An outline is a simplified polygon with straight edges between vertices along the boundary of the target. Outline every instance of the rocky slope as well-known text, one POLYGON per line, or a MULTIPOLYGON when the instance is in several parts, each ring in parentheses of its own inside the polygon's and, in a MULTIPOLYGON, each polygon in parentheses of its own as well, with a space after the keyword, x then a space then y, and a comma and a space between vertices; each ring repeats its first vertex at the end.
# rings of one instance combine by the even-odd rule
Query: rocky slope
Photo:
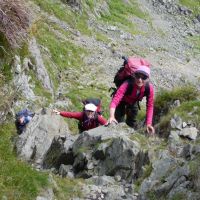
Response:
MULTIPOLYGON (((39 1, 35 1, 40 7, 32 4, 33 11, 32 18, 33 24, 32 31, 33 37, 29 43, 29 51, 32 59, 17 61, 13 68, 16 69, 24 63, 24 68, 28 69, 28 73, 17 73, 16 77, 18 81, 17 85, 23 87, 22 90, 27 99, 36 99, 38 96, 38 92, 34 91, 38 84, 30 75, 30 70, 36 73, 37 79, 41 81, 41 87, 45 89, 53 98, 54 104, 59 95, 70 96, 68 92, 74 92, 73 87, 74 83, 84 92, 92 88, 97 89, 109 98, 108 92, 101 88, 103 87, 108 89, 112 85, 113 77, 117 70, 122 64, 121 55, 133 56, 145 56, 152 64, 152 71, 151 79, 158 91, 161 88, 171 88, 175 86, 189 82, 195 83, 199 88, 199 55, 198 48, 191 42, 192 38, 198 38, 200 30, 200 24, 198 16, 193 17, 193 11, 179 4, 178 1, 146 1, 144 0, 135 5, 144 16, 140 17, 133 15, 129 19, 134 25, 130 27, 130 25, 124 26, 111 23, 101 19, 101 16, 113 11, 109 9, 109 4, 105 3, 101 4, 97 1, 93 6, 93 11, 85 7, 85 3, 80 1, 69 1, 67 7, 65 3, 64 9, 75 9, 79 16, 83 16, 83 12, 87 12, 88 18, 86 22, 89 28, 89 33, 85 34, 82 29, 78 30, 66 21, 65 21, 56 13, 52 15, 56 11, 52 9, 48 10, 39 1), (57 44, 52 44, 52 48, 48 42, 54 36, 54 42, 59 41, 59 45, 72 43, 75 48, 80 47, 88 52, 79 51, 75 56, 73 50, 70 54, 70 48, 61 47, 60 51, 55 50, 57 44), (46 32, 49 37, 43 38, 40 36, 46 32), (45 27, 44 33, 41 27, 41 25, 45 27), (28 78, 23 78, 25 74, 28 78), (73 60, 77 57, 78 61, 73 60), (67 56, 63 55, 67 52, 67 56), (72 63, 76 63, 74 67, 72 63), (130 32, 135 30, 135 33, 130 32), (87 73, 82 72, 87 71, 87 73)), ((123 6, 132 6, 132 2, 126 1, 123 6)), ((60 12, 64 12, 61 8, 60 12)))
MULTIPOLYGON (((12 79, 9 87, 13 87, 19 94, 13 97, 6 109, 1 109, 1 115, 5 121, 8 113, 14 114, 19 109, 27 107, 35 111, 42 107, 55 108, 61 108, 67 110, 76 110, 81 109, 80 99, 90 96, 102 97, 105 114, 108 108, 110 97, 108 90, 113 84, 113 77, 117 70, 122 64, 121 55, 146 57, 152 64, 151 71, 151 80, 155 86, 157 95, 162 88, 170 90, 176 86, 192 83, 199 89, 200 63, 199 49, 200 19, 200 6, 198 2, 194 7, 187 7, 177 0, 146 0, 136 1, 132 0, 114 1, 81 1, 77 0, 67 1, 47 1, 33 0, 27 2, 30 9, 30 26, 28 42, 18 51, 12 52, 13 61, 8 63, 11 68, 12 79)), ((82 191, 82 197, 73 195, 73 200, 84 199, 132 199, 136 200, 157 199, 198 199, 199 193, 199 169, 198 165, 199 155, 199 112, 198 91, 185 90, 184 97, 170 93, 163 104, 158 106, 156 124, 157 135, 163 137, 150 138, 146 137, 143 130, 136 131, 123 124, 111 127, 102 127, 84 133, 80 135, 73 135, 76 130, 72 121, 66 121, 56 116, 51 116, 50 111, 42 114, 38 112, 23 134, 15 138, 15 147, 18 157, 31 164, 36 169, 72 179, 85 178, 85 181, 79 183, 82 191)), ((39 196, 36 199, 55 199, 58 188, 55 183, 39 196)), ((8 66, 2 61, 3 65, 8 66)))

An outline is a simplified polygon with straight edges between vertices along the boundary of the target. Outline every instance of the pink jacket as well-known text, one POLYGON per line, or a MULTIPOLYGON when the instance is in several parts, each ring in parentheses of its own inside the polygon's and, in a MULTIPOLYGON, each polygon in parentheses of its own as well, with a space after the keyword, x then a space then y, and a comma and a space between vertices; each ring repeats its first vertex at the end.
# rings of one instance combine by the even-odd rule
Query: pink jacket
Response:
MULTIPOLYGON (((110 104, 110 108, 116 108, 119 104, 122 101, 127 103, 128 104, 133 104, 137 102, 137 100, 142 100, 142 99, 144 96, 145 86, 143 86, 140 88, 135 84, 133 84, 133 89, 131 94, 129 95, 125 95, 126 92, 128 88, 128 83, 127 81, 123 83, 118 89, 110 104), (137 97, 138 89, 139 91, 139 97, 137 97)), ((151 125, 152 123, 153 116, 154 98, 154 89, 152 84, 150 82, 149 84, 150 88, 150 92, 149 96, 147 100, 146 111, 146 124, 151 125)))

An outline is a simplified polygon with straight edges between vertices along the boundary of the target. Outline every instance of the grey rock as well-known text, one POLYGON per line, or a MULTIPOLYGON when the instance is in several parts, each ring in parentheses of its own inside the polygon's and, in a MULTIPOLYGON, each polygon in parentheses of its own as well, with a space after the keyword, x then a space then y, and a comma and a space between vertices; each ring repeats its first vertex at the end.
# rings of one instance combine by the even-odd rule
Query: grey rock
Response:
POLYGON ((32 38, 29 43, 29 50, 32 55, 32 56, 35 60, 36 66, 36 71, 38 79, 40 80, 44 88, 48 90, 53 94, 53 86, 50 78, 43 62, 42 56, 41 55, 40 50, 37 43, 35 38, 32 38))
POLYGON ((131 177, 139 173, 141 166, 148 160, 146 160, 139 154, 140 152, 140 147, 138 143, 129 139, 122 138, 118 137, 120 138, 115 138, 112 143, 106 150, 106 156, 105 160, 100 161, 99 168, 99 175, 109 175, 113 176, 114 175, 118 175, 124 179, 133 178, 131 177), (141 161, 141 164, 137 163, 137 161, 141 161))
POLYGON ((26 129, 21 135, 17 136, 15 142, 15 146, 17 153, 20 158, 22 158, 27 161, 32 162, 37 165, 42 166, 44 158, 50 147, 55 136, 58 136, 69 131, 68 127, 64 119, 59 116, 53 115, 51 115, 51 111, 49 111, 48 114, 44 115, 36 114, 35 115, 31 121, 27 124, 27 128, 26 129))
POLYGON ((171 128, 181 130, 182 128, 182 120, 179 116, 175 115, 170 121, 171 128))
POLYGON ((87 180, 88 182, 92 181, 95 185, 99 186, 114 185, 115 181, 113 177, 104 175, 102 176, 94 176, 92 177, 87 180))
POLYGON ((38 196, 37 195, 36 200, 53 200, 54 198, 54 194, 52 189, 47 189, 43 194, 42 196, 38 196))
POLYGON ((168 154, 162 154, 160 159, 159 160, 155 160, 152 164, 153 170, 148 178, 146 178, 142 183, 139 192, 140 194, 144 194, 149 191, 152 190, 153 187, 160 182, 161 179, 167 175, 171 169, 177 166, 177 162, 176 159, 175 159, 168 154))
POLYGON ((196 127, 187 127, 189 128, 185 127, 187 128, 182 129, 179 134, 181 136, 187 137, 193 140, 195 140, 197 136, 198 132, 198 131, 196 127))
POLYGON ((59 170, 59 174, 63 177, 69 176, 67 177, 71 176, 69 177, 72 178, 74 177, 72 169, 72 166, 71 165, 67 165, 61 164, 59 170))

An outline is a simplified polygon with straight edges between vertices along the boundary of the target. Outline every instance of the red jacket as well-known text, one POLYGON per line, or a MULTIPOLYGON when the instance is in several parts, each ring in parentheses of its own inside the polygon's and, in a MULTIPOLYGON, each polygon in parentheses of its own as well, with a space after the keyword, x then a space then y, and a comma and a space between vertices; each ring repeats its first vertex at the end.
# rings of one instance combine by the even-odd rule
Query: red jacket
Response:
POLYGON ((95 118, 89 120, 87 119, 85 119, 85 115, 84 112, 60 112, 60 115, 64 117, 77 119, 78 120, 83 124, 83 130, 87 130, 95 128, 100 125, 105 125, 107 122, 107 120, 100 115, 96 116, 98 117, 97 119, 95 118), (87 123, 83 123, 86 121, 84 120, 87 120, 87 123), (96 121, 98 121, 98 125, 97 123, 96 121))
MULTIPOLYGON (((121 101, 125 102, 128 104, 133 104, 139 100, 143 100, 142 99, 144 96, 145 86, 143 86, 140 88, 135 84, 133 84, 133 89, 131 94, 129 95, 125 95, 126 92, 128 88, 128 83, 127 81, 123 83, 118 89, 110 104, 110 108, 116 108, 121 101), (137 97, 138 90, 139 92, 139 97, 137 97)), ((146 111, 146 124, 151 125, 152 123, 153 116, 154 98, 154 89, 152 84, 150 83, 149 82, 150 89, 150 93, 147 100, 146 111)))

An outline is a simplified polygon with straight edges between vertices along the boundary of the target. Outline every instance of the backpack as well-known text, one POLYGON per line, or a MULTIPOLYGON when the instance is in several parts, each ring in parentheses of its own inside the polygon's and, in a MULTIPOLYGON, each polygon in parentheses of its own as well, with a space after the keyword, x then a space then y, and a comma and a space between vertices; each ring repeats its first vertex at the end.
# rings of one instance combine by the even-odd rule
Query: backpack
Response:
MULTIPOLYGON (((113 91, 111 95, 113 97, 118 89, 124 81, 128 81, 128 88, 125 95, 129 95, 132 93, 133 85, 132 86, 133 80, 132 82, 133 78, 132 75, 138 68, 139 67, 144 65, 148 67, 150 67, 150 62, 149 62, 143 58, 130 57, 128 58, 124 56, 122 56, 123 61, 124 59, 123 65, 117 72, 115 75, 113 83, 114 81, 116 88, 109 88, 113 91)), ((146 82, 145 87, 144 96, 148 97, 150 93, 150 91, 149 82, 146 82)), ((137 103, 138 104, 138 108, 140 109, 139 102, 142 99, 139 99, 137 103)))
POLYGON ((117 88, 126 80, 130 79, 132 75, 137 69, 139 67, 144 65, 148 67, 150 67, 150 63, 146 60, 142 58, 138 58, 132 57, 127 58, 124 56, 122 56, 123 61, 124 59, 123 65, 117 72, 114 78, 114 82, 117 88))
MULTIPOLYGON (((91 103, 95 105, 97 108, 96 112, 100 115, 101 115, 103 111, 102 112, 101 104, 101 100, 98 98, 86 98, 88 99, 84 99, 82 102, 84 106, 87 104, 91 103)), ((84 111, 84 108, 83 109, 84 111)))
POLYGON ((34 115, 35 114, 27 109, 24 109, 16 113, 16 119, 21 118, 19 117, 25 116, 25 117, 29 116, 33 117, 34 115))
MULTIPOLYGON (((96 107, 97 105, 97 108, 94 119, 95 119, 96 126, 99 126, 98 115, 102 115, 102 111, 103 112, 101 108, 101 100, 98 98, 88 98, 83 100, 82 101, 83 105, 85 106, 87 104, 91 103, 95 105, 96 107)), ((79 122, 78 127, 80 132, 84 131, 84 122, 88 119, 85 113, 83 116, 83 120, 79 122)), ((84 108, 83 106, 83 110, 84 112, 84 108)))
POLYGON ((15 124, 17 129, 17 133, 20 134, 24 131, 25 127, 26 126, 19 123, 19 119, 23 116, 25 117, 29 116, 32 117, 36 114, 32 112, 27 109, 24 109, 16 113, 15 117, 16 119, 15 124))

